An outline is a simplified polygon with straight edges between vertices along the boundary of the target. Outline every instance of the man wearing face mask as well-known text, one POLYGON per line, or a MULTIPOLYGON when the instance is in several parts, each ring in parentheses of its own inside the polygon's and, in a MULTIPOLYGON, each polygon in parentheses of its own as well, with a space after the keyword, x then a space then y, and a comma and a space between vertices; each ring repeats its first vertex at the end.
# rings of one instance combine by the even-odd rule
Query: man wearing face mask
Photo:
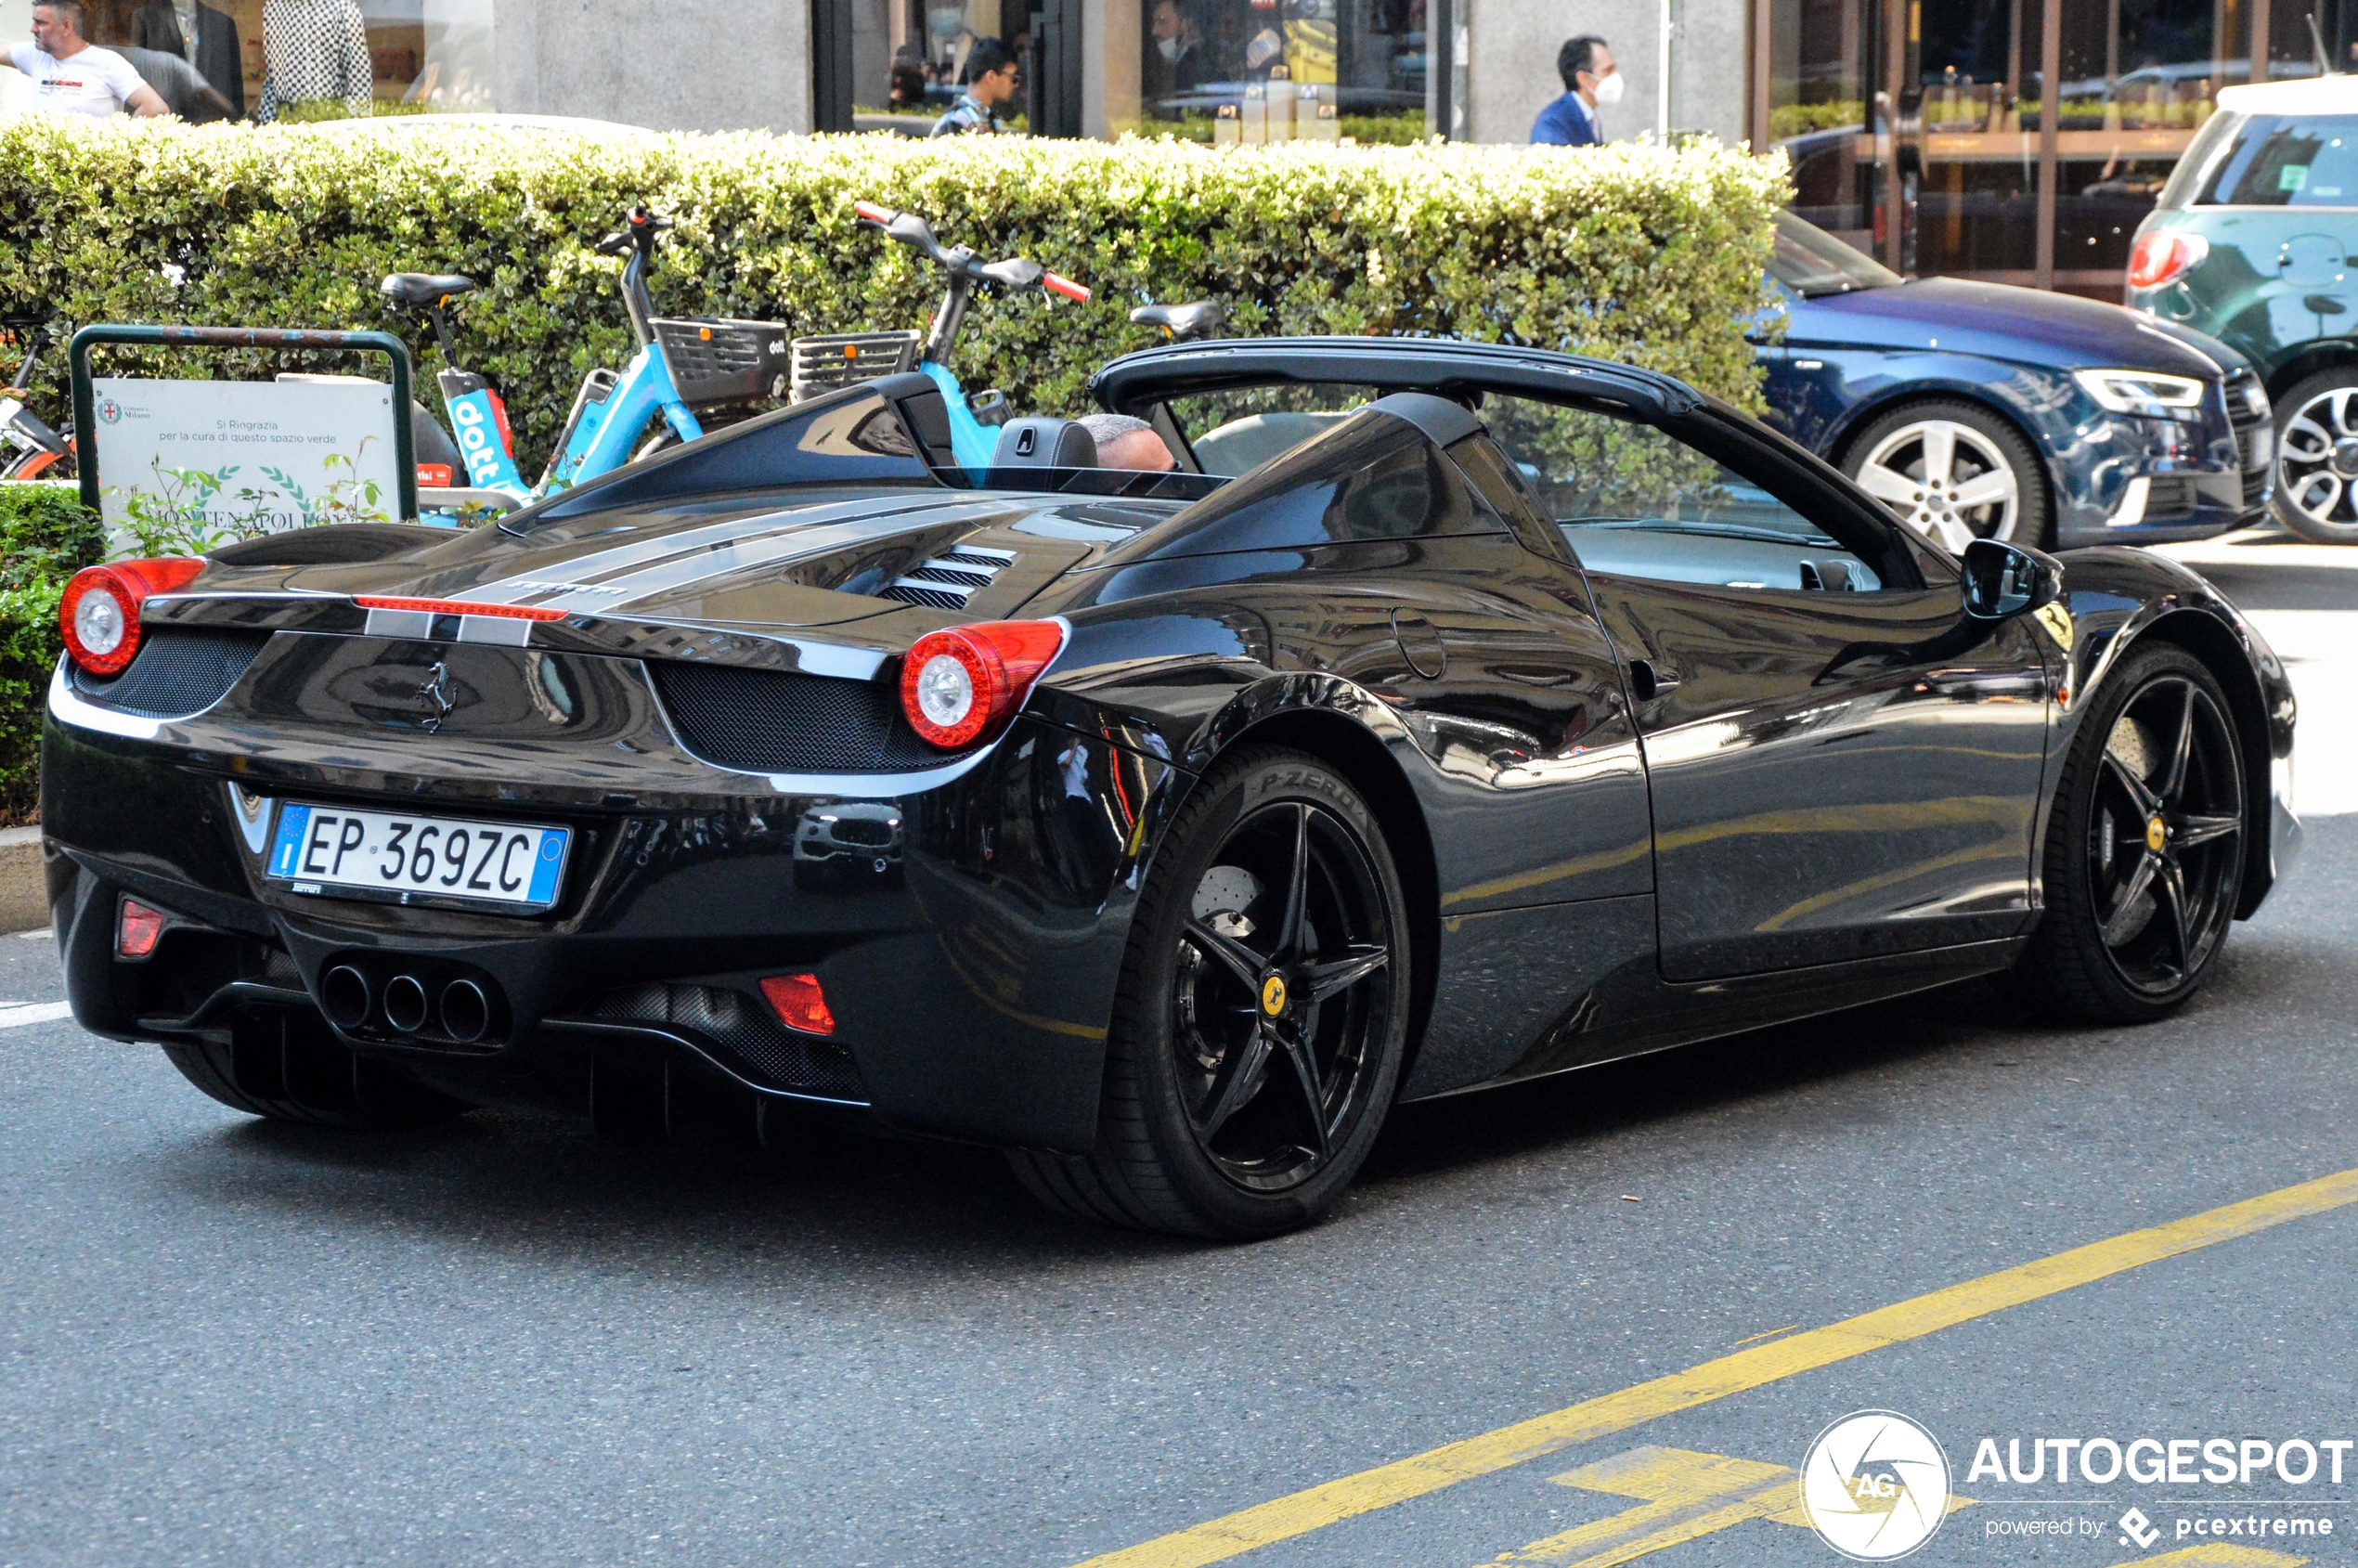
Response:
POLYGON ((943 4, 937 0, 926 9, 926 22, 929 38, 927 58, 939 69, 946 69, 946 81, 963 81, 977 35, 967 28, 964 3, 943 4))
POLYGON ((1151 32, 1157 55, 1149 63, 1149 97, 1172 97, 1194 92, 1205 77, 1198 28, 1179 0, 1156 0, 1151 14, 1151 32))
POLYGON ((1620 102, 1626 84, 1602 37, 1587 33, 1568 40, 1559 52, 1559 71, 1567 90, 1540 112, 1530 136, 1531 144, 1573 147, 1600 145, 1604 140, 1598 110, 1620 102))

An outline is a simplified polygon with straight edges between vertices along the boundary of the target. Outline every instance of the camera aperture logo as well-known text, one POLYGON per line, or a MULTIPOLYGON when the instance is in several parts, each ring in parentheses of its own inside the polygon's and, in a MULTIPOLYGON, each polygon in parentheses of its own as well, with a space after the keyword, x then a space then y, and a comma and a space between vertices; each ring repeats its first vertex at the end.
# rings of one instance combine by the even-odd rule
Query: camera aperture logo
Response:
POLYGON ((1892 1411, 1868 1410, 1847 1416, 1827 1427, 1812 1443, 1802 1466, 1799 1488, 1802 1510, 1811 1527, 1829 1547, 1853 1560, 1882 1562, 1907 1556, 1933 1536, 1947 1513, 1950 1498, 1950 1471, 1943 1450, 1929 1432, 1912 1419, 1892 1411))

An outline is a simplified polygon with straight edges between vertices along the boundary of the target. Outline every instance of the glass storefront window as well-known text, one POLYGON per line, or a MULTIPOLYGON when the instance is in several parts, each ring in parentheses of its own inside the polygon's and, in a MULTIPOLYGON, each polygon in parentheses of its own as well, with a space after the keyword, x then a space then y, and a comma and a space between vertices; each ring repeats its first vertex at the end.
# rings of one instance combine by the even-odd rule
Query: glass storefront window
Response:
POLYGON ((238 115, 292 123, 373 114, 486 111, 495 108, 493 0, 87 0, 93 42, 113 48, 182 54, 213 94, 176 107, 190 120, 220 119, 224 102, 238 115))
POLYGON ((1875 252, 1876 153, 1871 129, 1867 62, 1875 57, 1872 43, 1884 18, 1863 0, 1779 0, 1769 16, 1767 126, 1771 145, 1785 151, 1793 162, 1797 214, 1863 251, 1875 252))
POLYGON ((2118 296, 2136 227, 2153 205, 2177 161, 2215 110, 2218 87, 2249 79, 2248 0, 2104 0, 2104 4, 2066 6, 2061 21, 2062 95, 2054 262, 2055 283, 2118 296))
POLYGON ((1147 129, 1220 144, 1302 140, 1413 142, 1423 139, 1426 66, 1425 0, 1145 0, 1141 105, 1147 129))
MULTIPOLYGON (((892 130, 921 137, 956 101, 969 77, 966 59, 978 40, 994 36, 1015 50, 1020 62, 1019 82, 1028 84, 1031 75, 1030 45, 1036 6, 1032 0, 850 0, 853 38, 854 107, 861 130, 892 130)), ((998 109, 999 118, 1012 129, 1027 129, 1027 100, 1022 91, 998 109)))
MULTIPOLYGON (((2314 73, 2318 63, 2305 8, 2290 0, 1767 0, 1766 102, 1756 107, 1756 132, 1794 157, 1799 214, 1901 272, 1968 275, 2118 297, 2132 236, 2196 135, 2215 112, 2219 89, 2250 79, 2256 29, 2274 80, 2314 73)), ((2358 63, 2358 0, 2336 0, 2317 12, 2326 58, 2358 63)))

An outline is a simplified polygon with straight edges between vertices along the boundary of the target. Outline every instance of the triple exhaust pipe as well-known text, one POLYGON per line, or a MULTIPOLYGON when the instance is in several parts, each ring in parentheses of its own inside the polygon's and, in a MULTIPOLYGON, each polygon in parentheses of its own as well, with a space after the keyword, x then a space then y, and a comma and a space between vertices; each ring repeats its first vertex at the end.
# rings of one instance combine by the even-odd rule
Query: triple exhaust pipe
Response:
MULTIPOLYGON (((484 1039, 493 1024, 493 1002, 484 987, 475 980, 461 978, 443 985, 437 1005, 422 978, 401 972, 385 983, 381 1001, 382 1020, 400 1035, 420 1035, 427 1030, 430 1022, 438 1018, 441 1035, 460 1044, 473 1044, 484 1039)), ((349 1030, 364 1028, 376 1014, 380 1002, 368 977, 353 965, 342 965, 330 968, 321 978, 319 998, 323 1012, 337 1028, 349 1030)))

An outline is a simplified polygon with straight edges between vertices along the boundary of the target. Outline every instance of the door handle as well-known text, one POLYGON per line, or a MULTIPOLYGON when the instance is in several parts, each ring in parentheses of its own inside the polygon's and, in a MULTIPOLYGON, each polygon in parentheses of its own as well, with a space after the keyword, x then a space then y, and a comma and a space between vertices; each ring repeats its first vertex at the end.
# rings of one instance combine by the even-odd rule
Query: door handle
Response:
POLYGON ((1681 680, 1675 674, 1647 659, 1640 658, 1629 660, 1628 674, 1632 690, 1639 702, 1649 702, 1678 688, 1681 680))

